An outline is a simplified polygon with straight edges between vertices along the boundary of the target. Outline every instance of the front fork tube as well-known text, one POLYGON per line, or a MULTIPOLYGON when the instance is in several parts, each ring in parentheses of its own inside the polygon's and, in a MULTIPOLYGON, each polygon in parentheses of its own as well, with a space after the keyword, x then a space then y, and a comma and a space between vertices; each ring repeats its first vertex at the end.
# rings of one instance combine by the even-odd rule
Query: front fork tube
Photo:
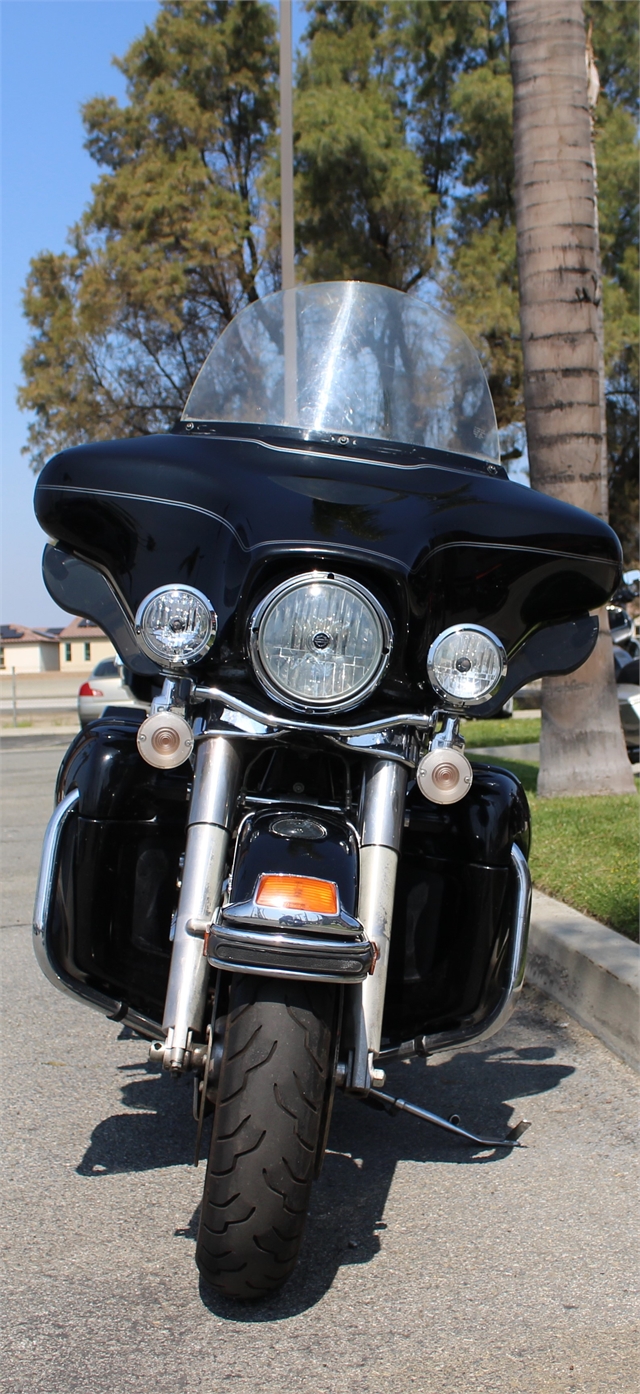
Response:
POLYGON ((229 832, 240 782, 241 762, 238 743, 220 736, 202 739, 197 749, 194 783, 188 819, 183 876, 178 908, 163 1023, 166 1032, 164 1067, 179 1072, 183 1067, 191 1032, 203 1030, 209 966, 203 952, 203 939, 188 930, 190 922, 210 923, 219 904, 228 851, 229 832))
POLYGON ((398 762, 381 760, 375 762, 364 776, 360 821, 361 838, 358 916, 366 935, 376 946, 378 955, 373 973, 353 990, 353 1014, 354 1046, 348 1086, 356 1091, 367 1091, 372 1085, 373 1060, 380 1048, 398 860, 404 817, 408 768, 398 762))

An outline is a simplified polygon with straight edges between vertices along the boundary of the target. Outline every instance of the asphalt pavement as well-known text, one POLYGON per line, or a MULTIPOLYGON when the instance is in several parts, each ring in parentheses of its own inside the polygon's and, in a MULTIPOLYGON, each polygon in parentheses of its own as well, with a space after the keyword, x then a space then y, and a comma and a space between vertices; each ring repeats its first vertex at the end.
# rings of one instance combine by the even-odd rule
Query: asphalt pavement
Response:
POLYGON ((393 1118, 342 1097, 337 1102, 325 1167, 315 1190, 299 1269, 280 1295, 259 1306, 230 1305, 200 1286, 193 1259, 203 1170, 190 1166, 194 1139, 189 1082, 173 1084, 146 1064, 147 1045, 122 1028, 57 993, 37 970, 30 943, 30 922, 39 851, 64 737, 4 748, 3 1071, 4 1383, 7 1394, 322 1394, 637 1394, 638 1205, 634 1180, 637 1076, 552 1004, 528 988, 510 1025, 485 1045, 429 1063, 397 1064, 389 1073, 388 1090, 499 1136, 523 1114, 534 1124, 512 1154, 464 1146, 405 1114, 393 1118))

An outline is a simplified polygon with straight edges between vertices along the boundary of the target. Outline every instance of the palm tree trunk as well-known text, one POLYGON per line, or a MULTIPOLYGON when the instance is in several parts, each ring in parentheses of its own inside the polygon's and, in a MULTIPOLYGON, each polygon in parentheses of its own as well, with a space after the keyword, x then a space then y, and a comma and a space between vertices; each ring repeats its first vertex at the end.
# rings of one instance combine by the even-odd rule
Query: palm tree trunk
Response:
MULTIPOLYGON (((603 373, 600 266, 596 191, 587 85, 586 38, 581 0, 507 0, 514 97, 515 184, 526 422, 532 486, 598 515, 606 511, 606 445, 602 415, 603 373)), ((594 655, 576 675, 543 680, 541 758, 538 792, 541 796, 634 792, 634 784, 620 725, 608 623, 602 611, 600 636, 594 655)))

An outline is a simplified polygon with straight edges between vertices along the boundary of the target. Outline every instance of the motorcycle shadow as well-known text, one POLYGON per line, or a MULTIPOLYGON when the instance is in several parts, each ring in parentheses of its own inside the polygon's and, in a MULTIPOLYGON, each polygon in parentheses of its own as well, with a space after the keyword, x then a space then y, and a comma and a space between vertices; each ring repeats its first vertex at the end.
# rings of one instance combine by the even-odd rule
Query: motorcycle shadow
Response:
MULTIPOLYGON (((203 1304, 220 1318, 247 1323, 285 1320, 314 1306, 330 1288, 341 1266, 368 1263, 379 1253, 386 1224, 384 1214, 397 1162, 410 1161, 425 1165, 484 1165, 505 1162, 511 1151, 468 1144, 404 1113, 392 1116, 337 1093, 328 1146, 322 1173, 315 1186, 296 1278, 277 1294, 256 1306, 229 1302, 201 1281, 200 1293, 203 1304)), ((447 1118, 458 1113, 463 1125, 484 1136, 503 1137, 517 1119, 509 1102, 551 1092, 573 1071, 573 1067, 556 1062, 553 1045, 517 1048, 505 1045, 465 1051, 426 1065, 420 1060, 390 1063, 385 1093, 406 1098, 447 1118)), ((127 1111, 102 1120, 92 1132, 90 1144, 75 1171, 86 1178, 192 1164, 196 1129, 191 1117, 191 1080, 174 1081, 150 1065, 134 1064, 120 1067, 126 1077, 121 1090, 127 1111)), ((201 1207, 174 1235, 195 1243, 201 1207)), ((206 1159, 210 1129, 207 1121, 202 1141, 201 1157, 206 1159)), ((428 1244, 428 1212, 424 1240, 428 1244)))
MULTIPOLYGON (((246 1324, 285 1320, 316 1305, 331 1287, 339 1269, 344 1265, 369 1263, 381 1250, 380 1236, 387 1227, 383 1217, 397 1162, 406 1160, 428 1165, 484 1165, 506 1161, 511 1151, 466 1143, 406 1114, 389 1115, 338 1094, 335 1103, 328 1148, 321 1176, 314 1188, 301 1255, 294 1279, 272 1298, 254 1306, 226 1301, 201 1280, 200 1293, 203 1304, 218 1317, 246 1324)), ((550 1092, 573 1072, 573 1067, 552 1062, 556 1051, 546 1047, 507 1048, 462 1053, 441 1064, 395 1063, 389 1067, 386 1091, 448 1117, 456 1110, 464 1125, 481 1134, 502 1137, 517 1120, 508 1101, 550 1092)), ((199 1217, 199 1206, 182 1235, 196 1239, 199 1217)), ((428 1244, 428 1208, 425 1239, 428 1244)))
MULTIPOLYGON (((76 1169, 78 1175, 93 1178, 110 1174, 136 1172, 194 1163, 195 1125, 192 1120, 192 1080, 187 1077, 177 1080, 170 1078, 155 1066, 136 1064, 118 1068, 131 1077, 121 1087, 122 1103, 131 1112, 115 1114, 101 1121, 92 1132, 90 1143, 76 1169)), ((208 1127, 201 1150, 205 1157, 208 1146, 208 1127)))

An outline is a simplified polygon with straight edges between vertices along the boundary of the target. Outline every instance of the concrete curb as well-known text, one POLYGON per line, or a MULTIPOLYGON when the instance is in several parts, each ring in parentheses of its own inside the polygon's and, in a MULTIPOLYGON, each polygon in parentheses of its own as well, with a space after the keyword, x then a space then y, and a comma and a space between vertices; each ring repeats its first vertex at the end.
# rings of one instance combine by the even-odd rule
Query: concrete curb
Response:
POLYGON ((640 946, 562 903, 534 890, 526 979, 565 1008, 582 1026, 601 1039, 610 1050, 640 1073, 640 946))

